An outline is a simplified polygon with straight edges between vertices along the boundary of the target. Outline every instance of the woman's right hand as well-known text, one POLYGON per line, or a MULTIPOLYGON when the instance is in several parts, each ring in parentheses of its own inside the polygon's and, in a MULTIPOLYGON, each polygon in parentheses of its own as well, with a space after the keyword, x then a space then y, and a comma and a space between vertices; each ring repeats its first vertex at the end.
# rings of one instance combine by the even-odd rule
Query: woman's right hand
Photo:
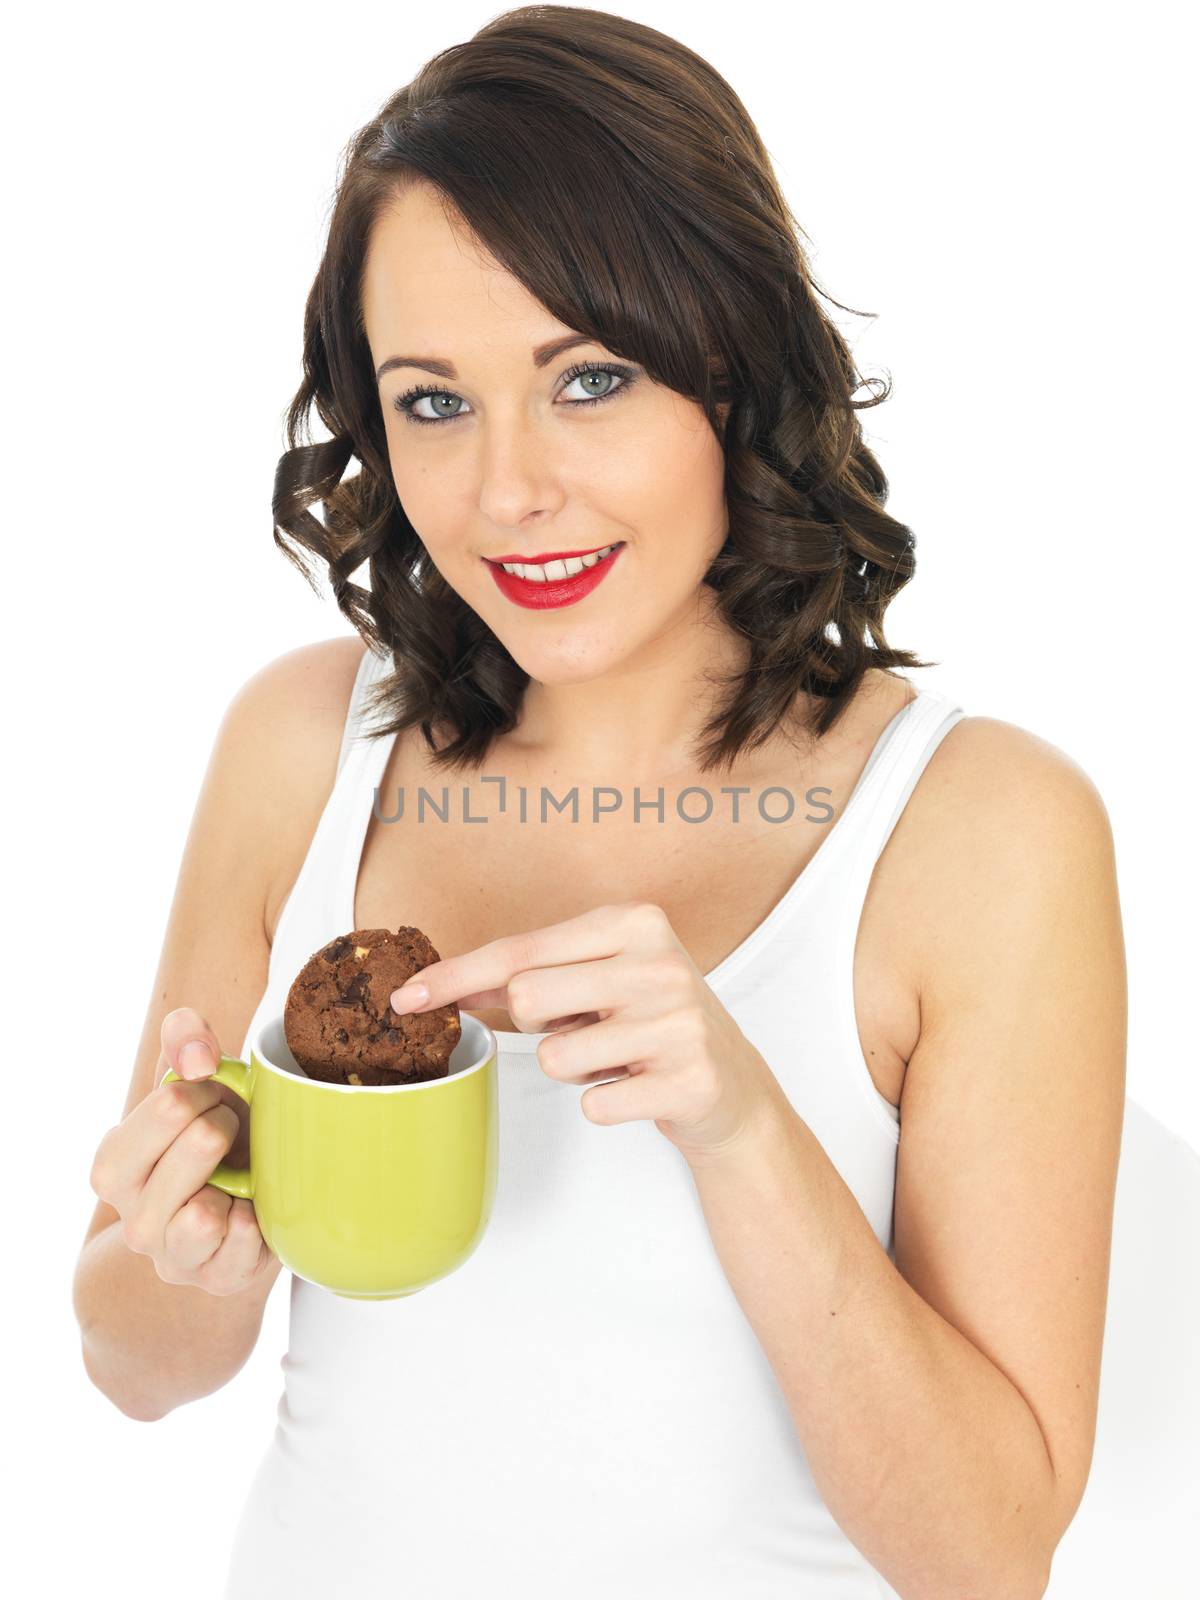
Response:
POLYGON ((233 1093, 212 1079, 221 1051, 212 1029, 197 1011, 185 1007, 173 1010, 163 1019, 156 1087, 100 1140, 89 1179, 95 1193, 120 1214, 123 1240, 131 1250, 151 1256, 159 1277, 167 1283, 196 1286, 216 1296, 233 1295, 251 1286, 280 1265, 261 1235, 252 1201, 228 1195, 206 1182, 239 1135, 243 1119, 224 1096, 233 1093), (186 1081, 160 1082, 168 1067, 186 1081))

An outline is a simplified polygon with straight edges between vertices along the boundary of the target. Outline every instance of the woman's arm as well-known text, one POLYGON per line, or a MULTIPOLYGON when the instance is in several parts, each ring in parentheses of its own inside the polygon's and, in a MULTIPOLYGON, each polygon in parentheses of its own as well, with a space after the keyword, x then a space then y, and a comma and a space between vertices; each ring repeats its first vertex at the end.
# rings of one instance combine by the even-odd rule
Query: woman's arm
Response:
MULTIPOLYGON (((223 718, 187 839, 151 997, 122 1118, 157 1086, 166 1067, 160 1059, 160 1032, 164 1015, 179 1006, 194 1007, 210 1023, 227 1054, 237 1054, 266 984, 270 951, 263 910, 280 888, 279 873, 294 877, 330 789, 352 683, 363 648, 353 636, 304 647, 270 663, 242 688, 223 718)), ((179 1405, 220 1389, 243 1366, 257 1341, 268 1296, 280 1265, 241 1293, 224 1296, 161 1280, 150 1257, 127 1248, 118 1211, 100 1200, 85 1238, 74 1274, 73 1297, 86 1373, 126 1416, 155 1421, 179 1405)), ((231 1090, 217 1086, 243 1124, 228 1157, 237 1165, 246 1160, 246 1108, 231 1090)))
POLYGON ((1114 1196, 1125 1096, 1126 976, 1113 847, 1104 805, 1086 775, 1060 751, 1008 724, 973 718, 931 758, 922 808, 935 827, 913 824, 905 844, 920 883, 921 1032, 904 1084, 895 1209, 895 1267, 881 1248, 854 1196, 782 1091, 756 1142, 692 1169, 702 1207, 724 1270, 778 1378, 822 1495, 848 1537, 907 1600, 1029 1600, 1046 1592, 1053 1552, 1083 1497, 1094 1441, 1114 1196))

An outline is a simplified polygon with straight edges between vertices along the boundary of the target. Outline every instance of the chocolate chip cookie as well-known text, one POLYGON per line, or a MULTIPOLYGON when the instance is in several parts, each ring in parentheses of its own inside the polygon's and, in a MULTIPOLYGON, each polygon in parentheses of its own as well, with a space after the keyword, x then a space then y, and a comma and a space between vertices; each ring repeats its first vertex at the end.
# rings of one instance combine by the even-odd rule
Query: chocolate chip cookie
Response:
POLYGON ((312 955, 293 982, 284 1009, 284 1031, 289 1050, 307 1076, 326 1082, 370 1086, 415 1083, 448 1076, 450 1056, 461 1037, 460 1011, 454 1002, 425 1013, 398 1015, 390 1008, 390 994, 415 973, 441 959, 426 935, 415 927, 400 927, 394 932, 383 928, 356 930, 336 938, 312 955))

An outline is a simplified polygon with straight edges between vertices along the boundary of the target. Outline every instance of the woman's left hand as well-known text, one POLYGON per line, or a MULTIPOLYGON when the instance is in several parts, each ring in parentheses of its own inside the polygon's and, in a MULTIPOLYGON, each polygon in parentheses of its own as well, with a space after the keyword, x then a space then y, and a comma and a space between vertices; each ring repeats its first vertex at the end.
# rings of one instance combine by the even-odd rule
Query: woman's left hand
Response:
POLYGON ((429 965, 391 994, 391 1006, 397 1012, 428 1010, 454 1002, 468 1009, 504 1006, 521 1032, 549 1032, 536 1051, 541 1069, 553 1080, 594 1085, 580 1098, 581 1109, 591 1122, 606 1125, 647 1118, 689 1158, 708 1159, 743 1142, 778 1098, 779 1084, 768 1066, 709 988, 658 905, 638 902, 600 907, 569 920, 493 941, 465 954, 429 965), (418 982, 428 988, 428 1001, 414 1005, 410 990, 418 982))

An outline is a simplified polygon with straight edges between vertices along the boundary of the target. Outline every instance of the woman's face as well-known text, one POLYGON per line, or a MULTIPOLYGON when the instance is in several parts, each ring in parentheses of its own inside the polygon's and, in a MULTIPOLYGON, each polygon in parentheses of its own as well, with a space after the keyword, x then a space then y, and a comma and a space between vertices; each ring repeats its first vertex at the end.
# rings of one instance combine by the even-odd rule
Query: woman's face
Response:
POLYGON ((672 628, 696 620, 703 575, 727 537, 723 451, 700 406, 651 381, 642 369, 590 341, 537 360, 538 347, 573 336, 514 277, 479 255, 461 224, 451 227, 436 189, 414 182, 378 220, 370 240, 364 275, 363 315, 374 368, 403 357, 378 378, 391 467, 400 502, 442 577, 483 619, 526 673, 542 684, 577 682, 602 675, 660 642, 672 628), (621 543, 599 583, 571 603, 531 608, 505 593, 490 562, 513 555, 537 560, 561 552, 591 553, 621 543), (619 375, 569 375, 582 361, 620 369, 619 375), (435 391, 405 400, 413 388, 435 391))

